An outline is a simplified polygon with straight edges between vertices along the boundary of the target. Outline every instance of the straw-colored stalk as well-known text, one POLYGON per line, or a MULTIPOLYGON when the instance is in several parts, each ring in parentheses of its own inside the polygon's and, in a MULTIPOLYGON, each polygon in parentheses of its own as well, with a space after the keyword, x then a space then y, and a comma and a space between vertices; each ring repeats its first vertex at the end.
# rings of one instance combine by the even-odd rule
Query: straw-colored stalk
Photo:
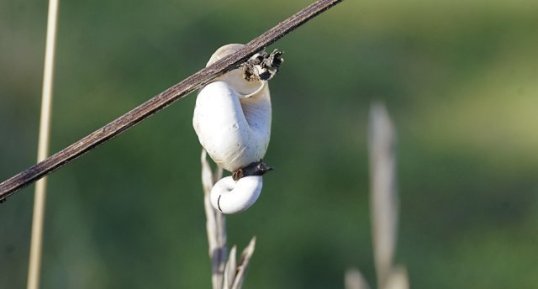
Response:
POLYGON ((201 171, 204 194, 204 205, 206 217, 206 228, 208 237, 209 249, 209 255, 211 260, 212 272, 212 289, 241 289, 244 280, 247 267, 254 252, 256 240, 254 236, 243 251, 239 262, 237 262, 236 255, 236 247, 234 246, 228 255, 226 232, 226 224, 224 215, 212 207, 209 195, 214 183, 222 177, 222 169, 218 168, 213 172, 208 161, 206 151, 202 150, 201 158, 202 172, 201 171))
MULTIPOLYGON (((396 181, 396 133, 392 122, 384 105, 377 103, 370 108, 369 129, 369 147, 371 190, 370 199, 374 254, 374 261, 377 277, 377 284, 379 289, 409 289, 409 282, 405 267, 394 265, 394 253, 396 248, 398 219, 398 197, 396 181)), ((358 270, 353 269, 346 272, 346 289, 364 289, 369 288, 358 270)))
MULTIPOLYGON (((40 162, 47 158, 49 147, 50 123, 52 107, 52 97, 54 68, 55 48, 57 25, 59 0, 50 0, 49 3, 45 55, 41 110, 37 161, 40 162)), ((46 190, 47 182, 45 177, 36 183, 33 214, 31 239, 29 265, 27 284, 27 289, 35 289, 39 288, 42 249, 43 231, 45 211, 46 190)))

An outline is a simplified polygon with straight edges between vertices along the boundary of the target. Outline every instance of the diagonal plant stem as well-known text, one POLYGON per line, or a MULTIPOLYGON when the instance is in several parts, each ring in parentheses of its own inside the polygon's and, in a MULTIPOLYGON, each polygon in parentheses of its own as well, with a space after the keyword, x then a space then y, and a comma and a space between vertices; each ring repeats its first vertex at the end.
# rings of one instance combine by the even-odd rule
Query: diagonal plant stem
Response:
POLYGON ((249 42, 243 48, 188 77, 179 83, 171 87, 113 121, 48 158, 6 180, 0 184, 0 201, 5 199, 19 189, 35 181, 112 138, 174 102, 185 97, 189 93, 208 83, 216 77, 240 65, 254 54, 328 9, 343 1, 341 0, 318 0, 275 26, 249 42))
MULTIPOLYGON (((54 68, 55 49, 58 14, 59 0, 50 0, 49 3, 45 55, 40 122, 37 161, 40 162, 47 158, 49 147, 50 126, 52 107, 52 99, 54 68)), ((44 225, 46 196, 47 180, 44 178, 37 182, 35 189, 31 238, 29 263, 28 267, 27 286, 28 289, 38 289, 40 284, 40 275, 42 251, 43 229, 44 225)))
POLYGON ((241 256, 240 261, 235 271, 235 274, 231 288, 232 289, 241 289, 245 278, 247 269, 255 249, 256 239, 257 238, 253 237, 247 246, 243 251, 241 256))

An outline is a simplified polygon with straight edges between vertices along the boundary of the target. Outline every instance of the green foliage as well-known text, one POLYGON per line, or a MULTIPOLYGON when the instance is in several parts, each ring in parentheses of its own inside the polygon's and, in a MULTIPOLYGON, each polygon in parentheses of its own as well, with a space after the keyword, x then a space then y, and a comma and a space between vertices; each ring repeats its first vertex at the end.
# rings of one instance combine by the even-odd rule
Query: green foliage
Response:
MULTIPOLYGON (((252 235, 257 235, 257 244, 245 288, 343 288, 343 273, 348 266, 359 266, 371 283, 374 279, 369 225, 366 138, 367 110, 372 99, 385 100, 398 128, 401 211, 398 257, 407 266, 413 288, 534 288, 538 280, 536 261, 538 194, 538 133, 538 57, 538 2, 534 1, 347 1, 274 44, 285 52, 286 63, 271 84, 274 114, 272 139, 266 161, 277 169, 267 176, 260 200, 246 213, 228 218, 229 242, 245 246, 252 235)), ((43 264, 43 288, 209 288, 210 274, 200 180, 199 145, 190 123, 196 95, 190 96, 50 176, 43 264)), ((306 5, 306 1, 136 1, 61 1, 51 149, 59 150, 204 66, 211 53, 224 43, 245 42, 306 5)), ((46 14, 45 1, 0 1, 0 178, 4 179, 32 164, 35 158, 46 14)), ((25 284, 32 201, 30 187, 0 206, 0 288, 23 288, 25 284)))

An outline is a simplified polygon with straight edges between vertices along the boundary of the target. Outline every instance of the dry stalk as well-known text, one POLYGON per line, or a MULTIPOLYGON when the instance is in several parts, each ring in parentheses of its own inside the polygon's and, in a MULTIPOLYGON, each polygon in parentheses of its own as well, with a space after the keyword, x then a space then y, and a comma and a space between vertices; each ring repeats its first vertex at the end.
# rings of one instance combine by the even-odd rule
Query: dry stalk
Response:
MULTIPOLYGON (((42 94, 41 113, 37 157, 37 161, 40 162, 46 159, 48 154, 49 148, 50 124, 51 120, 53 84, 55 49, 58 13, 59 0, 50 0, 48 9, 46 42, 42 94)), ((30 248, 27 282, 27 289, 38 289, 40 284, 40 279, 43 233, 44 227, 46 196, 47 180, 44 178, 37 182, 35 189, 30 248)))
POLYGON ((255 237, 252 238, 249 244, 244 250, 238 264, 236 257, 236 247, 234 246, 228 255, 226 232, 226 224, 224 215, 217 210, 214 209, 210 202, 210 192, 215 182, 219 180, 222 176, 222 169, 218 168, 213 171, 207 159, 207 153, 203 149, 201 154, 202 182, 204 193, 204 205, 206 217, 206 225, 209 247, 209 255, 211 260, 212 274, 212 289, 241 289, 245 277, 245 273, 255 248, 255 237))
POLYGON ((358 269, 348 269, 345 275, 345 288, 348 289, 369 289, 369 288, 368 284, 363 276, 358 269))
MULTIPOLYGON (((405 267, 394 265, 394 256, 397 240, 398 212, 398 197, 396 181, 396 133, 392 122, 384 105, 380 103, 376 103, 371 106, 369 121, 369 147, 371 190, 371 195, 370 199, 374 254, 374 260, 377 277, 377 284, 379 289, 409 289, 408 277, 405 267)), ((359 271, 349 271, 346 275, 346 289, 368 288, 359 271)))
POLYGON ((384 106, 380 104, 375 104, 371 106, 370 115, 369 147, 370 153, 371 193, 370 201, 373 236, 374 258, 377 276, 378 284, 380 288, 385 288, 386 281, 388 280, 391 273, 397 237, 398 204, 396 188, 395 167, 396 162, 394 149, 396 139, 393 125, 384 106))
POLYGON ((376 103, 371 106, 369 124, 369 140, 371 187, 371 214, 373 233, 374 259, 379 289, 405 289, 409 287, 405 270, 394 265, 394 256, 397 240, 398 212, 398 197, 396 181, 396 133, 392 122, 384 105, 380 103, 376 103))

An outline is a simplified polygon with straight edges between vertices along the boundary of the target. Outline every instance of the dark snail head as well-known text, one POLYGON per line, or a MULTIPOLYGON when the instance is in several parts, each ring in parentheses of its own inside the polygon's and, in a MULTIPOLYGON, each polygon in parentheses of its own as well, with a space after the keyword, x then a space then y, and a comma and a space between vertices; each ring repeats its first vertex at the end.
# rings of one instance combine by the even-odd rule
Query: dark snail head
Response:
POLYGON ((260 161, 252 163, 243 168, 241 168, 233 172, 232 176, 235 181, 236 181, 243 177, 248 176, 259 176, 263 175, 269 171, 273 170, 273 168, 269 166, 262 160, 260 160, 260 161))

